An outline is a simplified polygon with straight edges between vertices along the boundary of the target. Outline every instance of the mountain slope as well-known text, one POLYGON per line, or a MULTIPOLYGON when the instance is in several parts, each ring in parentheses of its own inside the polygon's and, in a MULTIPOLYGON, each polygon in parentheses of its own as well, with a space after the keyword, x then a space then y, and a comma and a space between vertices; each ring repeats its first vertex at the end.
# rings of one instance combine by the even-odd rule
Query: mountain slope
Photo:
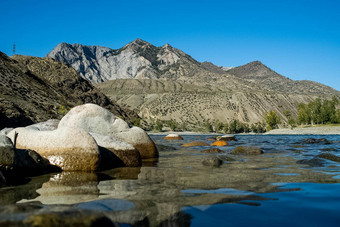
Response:
POLYGON ((7 127, 25 126, 32 123, 46 120, 52 118, 60 118, 68 108, 85 103, 95 103, 108 109, 118 115, 128 120, 138 116, 133 111, 126 111, 112 101, 87 81, 80 77, 78 73, 72 68, 49 58, 41 58, 17 55, 11 58, 0 52, 0 128, 7 127))

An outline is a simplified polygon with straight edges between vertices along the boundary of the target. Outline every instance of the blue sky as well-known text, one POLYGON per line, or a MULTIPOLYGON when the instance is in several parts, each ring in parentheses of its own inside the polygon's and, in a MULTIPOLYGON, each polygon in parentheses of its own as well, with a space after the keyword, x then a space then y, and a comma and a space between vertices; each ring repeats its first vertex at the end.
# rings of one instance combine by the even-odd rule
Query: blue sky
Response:
POLYGON ((252 0, 226 1, 214 0, 206 1, 164 0, 160 1, 150 0, 111 0, 99 0, 95 1, 79 0, 43 0, 0 0, 0 51, 12 56, 13 43, 16 42, 16 53, 19 54, 43 57, 60 42, 77 43, 88 45, 100 45, 117 49, 139 37, 159 47, 167 43, 182 50, 199 61, 210 61, 216 65, 227 66, 239 66, 255 60, 260 60, 269 67, 281 74, 295 80, 311 80, 321 82, 340 91, 340 1, 336 0, 278 0, 252 0))

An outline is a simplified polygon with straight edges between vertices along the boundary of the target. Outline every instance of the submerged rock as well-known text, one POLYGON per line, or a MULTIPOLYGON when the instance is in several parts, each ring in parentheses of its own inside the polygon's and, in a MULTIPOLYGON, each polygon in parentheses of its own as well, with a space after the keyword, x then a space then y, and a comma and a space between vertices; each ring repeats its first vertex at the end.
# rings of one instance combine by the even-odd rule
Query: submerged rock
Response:
POLYGON ((315 158, 309 159, 305 159, 297 161, 296 163, 299 164, 309 165, 311 167, 322 167, 324 165, 325 161, 320 158, 316 157, 315 158))
POLYGON ((262 149, 256 147, 244 146, 240 146, 236 147, 233 151, 232 149, 231 154, 243 154, 254 155, 263 154, 263 153, 262 149))
POLYGON ((307 139, 306 139, 302 142, 309 144, 323 143, 324 144, 331 144, 331 142, 324 138, 318 139, 313 138, 309 138, 307 139))
POLYGON ((321 153, 323 154, 319 154, 317 157, 333 161, 338 162, 340 162, 340 157, 329 153, 321 153))
POLYGON ((207 157, 209 158, 205 158, 202 162, 203 165, 206 166, 218 167, 222 165, 223 163, 223 162, 220 158, 216 157, 207 157))
POLYGON ((211 145, 207 143, 202 141, 195 141, 181 145, 184 147, 188 147, 199 146, 209 146, 211 145))
POLYGON ((156 144, 157 150, 160 151, 171 151, 178 150, 174 147, 161 144, 156 144))
POLYGON ((213 148, 209 149, 201 150, 202 153, 222 153, 223 151, 217 148, 213 148))
POLYGON ((163 138, 166 140, 183 140, 183 137, 177 134, 170 134, 166 136, 163 138))
POLYGON ((236 160, 226 155, 220 155, 217 157, 223 161, 229 161, 227 162, 232 161, 236 161, 236 160))

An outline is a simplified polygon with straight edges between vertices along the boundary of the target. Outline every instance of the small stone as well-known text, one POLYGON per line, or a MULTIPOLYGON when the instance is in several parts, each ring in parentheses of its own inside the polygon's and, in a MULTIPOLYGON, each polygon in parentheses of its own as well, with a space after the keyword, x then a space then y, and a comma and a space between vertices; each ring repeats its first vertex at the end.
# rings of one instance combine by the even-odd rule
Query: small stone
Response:
POLYGON ((231 153, 232 154, 243 154, 254 155, 263 154, 263 153, 262 149, 256 147, 244 146, 239 146, 235 148, 231 153))

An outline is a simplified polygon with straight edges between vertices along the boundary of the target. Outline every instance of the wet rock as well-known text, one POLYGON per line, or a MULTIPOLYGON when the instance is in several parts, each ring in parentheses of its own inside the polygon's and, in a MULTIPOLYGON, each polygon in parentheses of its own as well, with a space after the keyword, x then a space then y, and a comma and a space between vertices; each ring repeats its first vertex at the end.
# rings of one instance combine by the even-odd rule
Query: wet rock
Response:
POLYGON ((138 151, 143 159, 149 158, 153 158, 158 157, 158 152, 154 143, 143 129, 136 127, 129 128, 128 124, 123 120, 113 114, 107 110, 97 105, 93 104, 85 104, 73 108, 62 118, 57 128, 69 128, 67 127, 83 129, 88 132, 99 134, 116 138, 121 140, 134 146, 138 151))
POLYGON ((223 161, 217 157, 207 157, 209 158, 205 158, 202 162, 203 165, 206 166, 218 167, 222 165, 223 163, 223 161))
POLYGON ((226 141, 220 140, 218 141, 217 141, 211 144, 211 146, 227 146, 228 145, 226 141))
POLYGON ((0 187, 6 184, 6 180, 4 176, 1 171, 0 169, 0 187))
POLYGON ((16 132, 18 135, 16 141, 16 147, 20 149, 32 150, 36 152, 40 155, 48 159, 51 164, 59 167, 64 170, 71 171, 97 171, 99 168, 100 155, 98 145, 91 135, 82 129, 70 128, 63 128, 52 131, 40 131, 36 129, 16 128, 8 134, 13 143, 16 132))
POLYGON ((39 214, 34 215, 30 216, 25 220, 23 221, 23 225, 32 226, 67 226, 71 227, 84 226, 118 226, 109 219, 109 218, 102 214, 82 211, 78 210, 80 211, 75 211, 55 212, 39 214))
POLYGON ((340 157, 329 153, 321 153, 323 154, 319 154, 317 157, 333 161, 338 162, 340 162, 340 157))
POLYGON ((236 137, 233 135, 222 135, 224 136, 220 136, 216 137, 217 140, 226 141, 237 141, 236 137))
POLYGON ((223 161, 236 161, 236 160, 226 155, 219 155, 218 158, 223 161))
POLYGON ((311 167, 322 167, 324 165, 325 161, 320 158, 316 157, 317 158, 309 159, 303 159, 296 162, 297 164, 301 164, 308 165, 311 167))
POLYGON ((178 150, 174 147, 160 144, 156 144, 157 150, 160 151, 171 151, 178 150))
POLYGON ((309 139, 305 139, 304 142, 304 143, 311 144, 321 143, 326 144, 331 144, 331 142, 324 138, 319 139, 311 138, 307 138, 309 139))
POLYGON ((183 137, 177 134, 170 134, 166 136, 163 138, 166 140, 183 140, 183 137))
POLYGON ((263 154, 263 153, 262 149, 256 147, 244 146, 240 146, 236 147, 233 151, 232 149, 231 154, 239 154, 256 155, 263 154))
POLYGON ((201 150, 202 153, 222 153, 223 151, 217 148, 211 148, 209 149, 201 150))
POLYGON ((53 169, 48 160, 44 158, 34 151, 32 150, 18 149, 14 149, 12 142, 9 138, 3 135, 0 135, 0 170, 2 170, 3 178, 8 182, 12 182, 16 180, 20 177, 37 175, 53 171, 57 169, 53 169))
POLYGON ((181 145, 184 147, 188 147, 201 146, 209 146, 211 145, 207 143, 202 141, 195 141, 181 145))

